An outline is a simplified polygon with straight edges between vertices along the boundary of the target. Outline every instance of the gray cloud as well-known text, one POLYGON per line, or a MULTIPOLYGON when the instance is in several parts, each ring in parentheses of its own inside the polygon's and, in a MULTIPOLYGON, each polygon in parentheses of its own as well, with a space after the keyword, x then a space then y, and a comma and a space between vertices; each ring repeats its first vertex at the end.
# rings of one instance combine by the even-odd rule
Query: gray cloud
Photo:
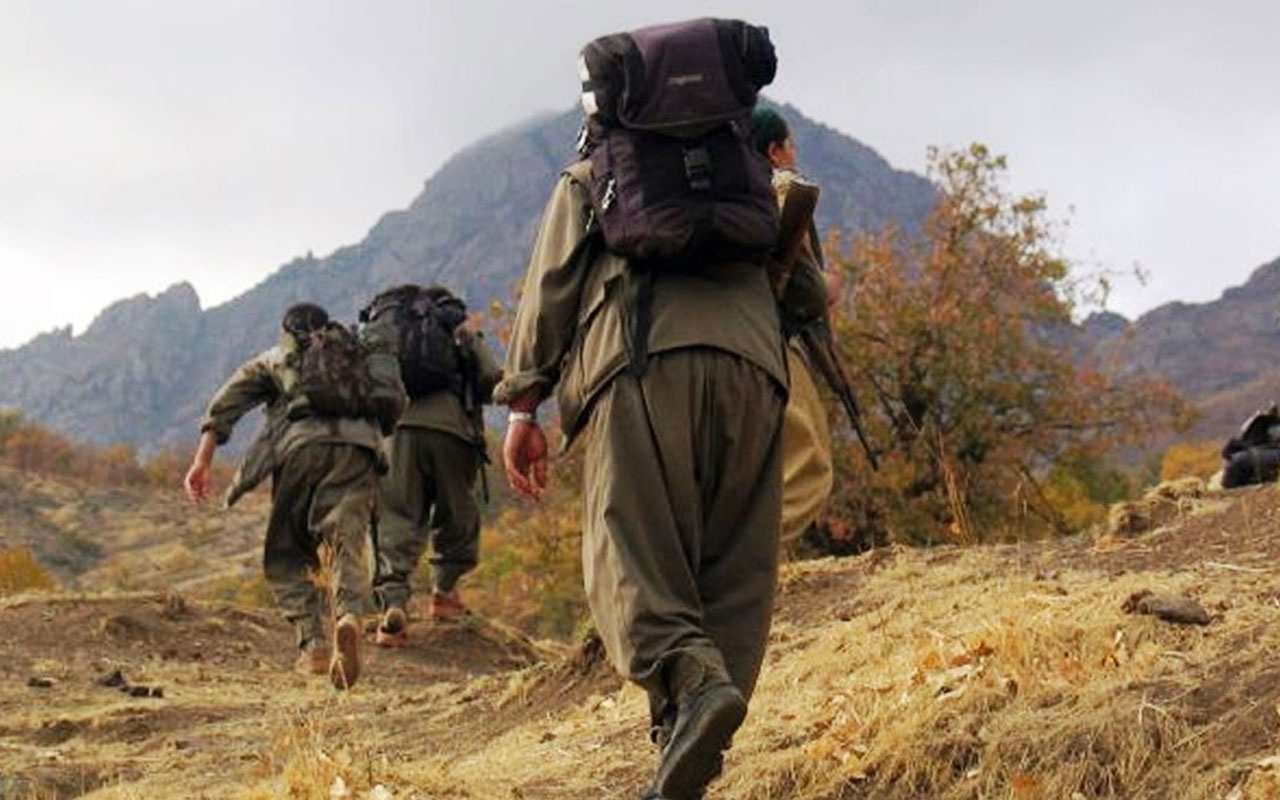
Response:
POLYGON ((1113 305, 1132 316, 1168 300, 1204 301, 1243 281, 1254 267, 1280 255, 1280 163, 1268 150, 1280 137, 1280 108, 1274 86, 1280 55, 1269 38, 1280 22, 1280 10, 1266 4, 1175 2, 1036 4, 999 0, 967 2, 655 2, 636 4, 573 2, 380 2, 54 3, 0 0, 0 271, 0 347, 13 346, 44 330, 71 322, 79 329, 113 300, 190 279, 207 305, 225 301, 308 248, 319 255, 359 239, 383 212, 406 205, 443 160, 480 137, 542 111, 565 109, 576 100, 574 57, 582 43, 600 33, 700 14, 741 16, 770 26, 780 54, 780 74, 769 94, 869 144, 901 168, 923 170, 925 148, 983 141, 1010 157, 1010 189, 1046 192, 1054 216, 1072 216, 1065 247, 1079 262, 1122 269, 1139 262, 1153 277, 1148 287, 1122 280, 1113 305), (57 289, 58 302, 30 302, 57 289))

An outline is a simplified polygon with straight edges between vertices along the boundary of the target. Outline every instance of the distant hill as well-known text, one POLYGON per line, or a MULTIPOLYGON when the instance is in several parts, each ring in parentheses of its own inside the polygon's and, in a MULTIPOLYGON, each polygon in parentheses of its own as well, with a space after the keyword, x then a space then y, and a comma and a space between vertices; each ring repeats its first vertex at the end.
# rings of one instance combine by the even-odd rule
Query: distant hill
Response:
POLYGON ((1131 324, 1115 314, 1097 315, 1084 323, 1086 336, 1097 350, 1126 339, 1121 348, 1128 369, 1145 370, 1163 376, 1202 408, 1203 416, 1189 437, 1225 441, 1255 409, 1280 398, 1280 330, 1277 326, 1277 300, 1280 296, 1280 258, 1257 268, 1242 286, 1228 289, 1216 300, 1200 304, 1168 303, 1145 314, 1131 324))
MULTIPOLYGON (((323 258, 299 257, 278 268, 251 290, 222 305, 203 310, 191 285, 179 283, 156 297, 140 295, 110 305, 79 337, 64 329, 40 336, 20 348, 0 351, 0 406, 18 407, 25 416, 81 441, 100 444, 125 442, 145 453, 194 442, 196 423, 211 392, 239 362, 276 340, 280 312, 291 303, 311 299, 348 320, 373 293, 397 282, 440 282, 462 292, 474 308, 496 300, 509 302, 525 264, 547 193, 558 171, 570 161, 580 115, 576 110, 535 119, 484 139, 454 156, 430 179, 408 208, 383 215, 363 240, 323 258)), ((825 230, 876 229, 891 221, 914 228, 932 205, 933 187, 919 175, 896 170, 868 147, 785 106, 807 173, 824 186, 818 225, 825 230)), ((231 446, 242 446, 247 437, 239 433, 231 446)))

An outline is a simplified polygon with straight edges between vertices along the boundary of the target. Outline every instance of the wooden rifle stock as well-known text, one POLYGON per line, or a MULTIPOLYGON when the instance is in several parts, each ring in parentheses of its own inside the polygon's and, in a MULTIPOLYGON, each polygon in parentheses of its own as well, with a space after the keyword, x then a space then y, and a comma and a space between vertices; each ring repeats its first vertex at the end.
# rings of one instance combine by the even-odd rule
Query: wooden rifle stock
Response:
POLYGON ((806 242, 820 192, 818 185, 797 177, 790 182, 780 214, 778 246, 769 264, 769 278, 776 297, 781 298, 790 277, 792 269, 806 242))

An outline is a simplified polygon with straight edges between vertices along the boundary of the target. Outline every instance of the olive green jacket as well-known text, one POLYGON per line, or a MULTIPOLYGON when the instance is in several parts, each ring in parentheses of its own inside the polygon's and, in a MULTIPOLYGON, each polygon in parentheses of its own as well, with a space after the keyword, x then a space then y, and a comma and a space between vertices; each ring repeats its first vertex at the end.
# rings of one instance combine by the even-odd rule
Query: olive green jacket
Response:
MULTIPOLYGON (((586 187, 589 165, 579 161, 562 172, 548 200, 524 281, 504 370, 504 378, 494 391, 495 402, 506 404, 534 389, 544 399, 555 387, 564 431, 570 440, 585 422, 585 412, 600 390, 630 363, 625 332, 627 311, 621 297, 627 268, 625 259, 596 246, 589 252, 599 253, 589 260, 577 256, 588 241, 588 222, 591 207, 586 187)), ((650 354, 690 347, 711 347, 738 355, 765 371, 785 392, 787 369, 776 306, 763 265, 730 263, 707 266, 697 271, 659 272, 654 280, 648 350, 650 354)))
POLYGON ((324 419, 314 418, 288 419, 288 400, 284 387, 292 378, 286 363, 288 353, 285 346, 277 345, 263 352, 241 365, 214 394, 200 424, 201 432, 212 432, 219 445, 225 444, 237 423, 246 413, 259 406, 264 406, 266 422, 261 433, 249 448, 228 489, 224 502, 229 507, 241 496, 261 483, 290 452, 305 444, 324 442, 348 444, 365 447, 377 454, 380 466, 386 464, 378 423, 365 419, 324 419))

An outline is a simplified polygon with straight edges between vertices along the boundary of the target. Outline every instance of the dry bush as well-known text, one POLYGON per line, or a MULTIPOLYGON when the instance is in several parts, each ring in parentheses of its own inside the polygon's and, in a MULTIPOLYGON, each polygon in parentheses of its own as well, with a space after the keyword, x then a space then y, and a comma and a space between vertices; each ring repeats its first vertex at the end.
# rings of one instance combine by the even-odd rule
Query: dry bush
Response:
POLYGON ((8 595, 28 591, 50 591, 58 588, 57 582, 53 577, 36 558, 28 547, 19 547, 0 551, 0 595, 8 595))
POLYGON ((332 711, 295 716, 277 722, 270 749, 260 753, 260 780, 242 795, 242 800, 276 800, 280 798, 293 798, 297 800, 331 800, 335 798, 370 798, 376 785, 373 781, 374 773, 386 770, 387 764, 377 764, 378 757, 359 747, 358 741, 343 733, 334 725, 342 716, 340 700, 332 711))
POLYGON ((275 604, 273 592, 260 569, 251 576, 229 575, 201 586, 196 594, 204 598, 223 601, 250 608, 273 608, 275 604))
MULTIPOLYGON (((539 504, 511 500, 482 531, 480 562, 477 569, 465 578, 463 588, 471 604, 484 613, 500 618, 535 636, 566 639, 578 633, 588 614, 582 583, 581 550, 581 447, 577 447, 553 459, 553 482, 539 504)), ((559 452, 561 443, 558 425, 549 425, 548 434, 553 452, 559 452)), ((415 582, 423 586, 430 586, 430 574, 425 558, 415 582)))
POLYGON ((1115 504, 1109 511, 1105 528, 1100 529, 1100 539, 1130 538, 1150 532, 1192 514, 1216 507, 1220 504, 1209 496, 1209 491, 1204 481, 1197 477, 1185 477, 1174 480, 1169 480, 1147 490, 1140 499, 1115 504))
POLYGON ((1083 501, 1112 501, 1089 492, 1047 493, 1044 486, 1054 471, 1072 463, 1087 466, 1191 423, 1192 410, 1169 383, 1125 369, 1122 351, 1092 356, 1072 346, 1077 333, 1073 320, 1105 303, 1107 275, 1082 271, 1059 254, 1058 226, 1048 216, 1044 197, 1011 195, 1004 187, 1005 159, 978 143, 960 151, 931 150, 929 175, 938 186, 937 203, 916 234, 893 229, 854 238, 842 252, 833 242, 828 258, 858 290, 832 306, 835 340, 854 379, 868 436, 880 451, 880 469, 870 472, 841 422, 834 431, 837 472, 836 510, 853 530, 869 528, 904 544, 991 542, 1075 532, 1063 512, 1085 519, 1102 510, 1083 501))
MULTIPOLYGON (((23 419, 20 413, 12 411, 0 411, 0 462, 26 472, 80 481, 92 486, 117 488, 128 487, 178 488, 190 460, 192 451, 188 448, 165 450, 141 464, 134 448, 126 443, 98 446, 74 442, 51 430, 23 419)), ((216 478, 222 485, 226 483, 232 471, 226 463, 216 462, 215 467, 216 478)))
POLYGON ((1160 463, 1160 480, 1165 481, 1191 476, 1206 480, 1222 467, 1221 443, 1212 441, 1175 442, 1165 453, 1160 463))

